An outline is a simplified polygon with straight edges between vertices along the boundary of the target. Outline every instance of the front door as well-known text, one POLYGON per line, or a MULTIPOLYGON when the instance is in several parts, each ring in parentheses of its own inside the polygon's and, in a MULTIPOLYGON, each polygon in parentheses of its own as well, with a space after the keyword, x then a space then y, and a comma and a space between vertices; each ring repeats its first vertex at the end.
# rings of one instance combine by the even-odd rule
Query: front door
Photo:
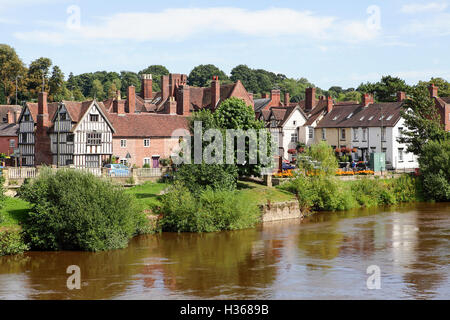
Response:
POLYGON ((159 157, 152 157, 153 163, 153 168, 159 168, 159 157))

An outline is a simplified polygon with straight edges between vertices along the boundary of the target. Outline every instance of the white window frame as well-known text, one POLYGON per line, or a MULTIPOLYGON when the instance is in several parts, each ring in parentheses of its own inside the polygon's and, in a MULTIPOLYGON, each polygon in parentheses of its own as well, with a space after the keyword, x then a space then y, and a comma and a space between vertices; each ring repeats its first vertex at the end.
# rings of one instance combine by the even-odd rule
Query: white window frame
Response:
POLYGON ((292 143, 297 142, 298 142, 298 131, 296 130, 295 129, 294 133, 291 134, 291 141, 292 143))
POLYGON ((150 158, 144 158, 143 161, 143 165, 144 165, 148 164, 151 168, 152 164, 152 159, 150 158))
POLYGON ((341 128, 340 131, 340 139, 342 140, 346 140, 346 133, 345 128, 341 128))
POLYGON ((121 148, 126 148, 127 146, 127 140, 126 139, 122 139, 121 138, 120 143, 121 148))
POLYGON ((354 141, 358 141, 358 128, 353 128, 353 139, 354 141))
POLYGON ((9 147, 11 148, 15 148, 15 144, 16 146, 15 141, 14 139, 10 139, 9 142, 9 147))
POLYGON ((367 128, 362 128, 362 141, 367 141, 367 128))
POLYGON ((398 148, 398 158, 399 160, 397 161, 401 162, 404 162, 404 148, 398 148))
POLYGON ((147 138, 143 140, 144 147, 150 147, 150 140, 151 139, 147 138), (147 146, 146 143, 146 142, 148 142, 147 146))
POLYGON ((309 139, 314 139, 314 128, 312 127, 308 127, 308 135, 309 139))

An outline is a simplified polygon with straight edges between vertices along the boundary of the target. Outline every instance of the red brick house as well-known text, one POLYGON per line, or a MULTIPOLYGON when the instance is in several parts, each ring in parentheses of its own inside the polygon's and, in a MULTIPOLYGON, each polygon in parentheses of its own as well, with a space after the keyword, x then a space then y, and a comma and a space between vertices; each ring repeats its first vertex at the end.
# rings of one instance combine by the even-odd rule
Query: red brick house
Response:
POLYGON ((437 109, 441 119, 441 123, 442 123, 446 131, 450 131, 450 97, 439 97, 438 94, 438 87, 433 84, 429 87, 430 96, 434 99, 435 105, 437 109))

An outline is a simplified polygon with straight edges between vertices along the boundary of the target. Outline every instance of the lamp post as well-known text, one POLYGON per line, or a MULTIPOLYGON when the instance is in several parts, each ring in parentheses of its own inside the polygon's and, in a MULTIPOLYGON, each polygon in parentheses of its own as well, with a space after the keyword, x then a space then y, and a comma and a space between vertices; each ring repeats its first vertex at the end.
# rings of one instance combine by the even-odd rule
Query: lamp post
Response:
POLYGON ((18 102, 18 78, 22 78, 21 77, 20 75, 16 75, 15 80, 15 102, 16 106, 18 102))

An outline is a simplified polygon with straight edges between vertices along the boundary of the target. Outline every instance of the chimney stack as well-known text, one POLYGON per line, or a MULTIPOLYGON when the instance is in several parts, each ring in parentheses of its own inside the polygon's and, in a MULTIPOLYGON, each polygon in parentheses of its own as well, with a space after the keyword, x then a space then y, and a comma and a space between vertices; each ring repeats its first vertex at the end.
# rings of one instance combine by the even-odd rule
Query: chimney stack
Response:
POLYGON ((211 106, 212 110, 215 110, 220 100, 220 84, 219 77, 217 76, 213 76, 211 84, 211 106))
POLYGON ((152 87, 153 83, 152 76, 151 74, 143 74, 142 77, 141 93, 141 97, 145 100, 151 100, 153 97, 152 87))
POLYGON ((366 107, 370 104, 372 104, 374 103, 374 99, 372 94, 366 93, 362 95, 362 104, 365 108, 366 107))
POLYGON ((10 124, 15 123, 14 114, 10 109, 7 113, 7 123, 10 124))
POLYGON ((119 90, 117 90, 116 95, 116 100, 121 100, 121 91, 119 90))
POLYGON ((129 86, 127 90, 127 97, 128 107, 128 111, 130 114, 134 114, 135 113, 136 103, 136 94, 135 87, 133 86, 129 86))
POLYGON ((431 98, 438 97, 438 87, 433 84, 432 84, 428 87, 430 94, 430 96, 431 98))
POLYGON ((52 164, 51 145, 50 138, 47 133, 50 126, 49 116, 48 111, 47 96, 47 92, 40 92, 38 95, 38 106, 37 125, 35 137, 35 165, 48 164, 52 164))
POLYGON ((165 112, 166 114, 175 115, 177 114, 177 103, 174 96, 170 96, 168 100, 166 101, 165 106, 165 112))
POLYGON ((270 95, 271 101, 270 106, 280 106, 281 102, 281 94, 280 90, 271 90, 271 97, 270 95))
POLYGON ((310 111, 315 107, 316 103, 316 88, 308 88, 307 87, 306 92, 305 111, 309 112, 310 111))
POLYGON ((169 76, 165 75, 161 76, 161 95, 162 101, 166 100, 169 96, 169 76))
POLYGON ((177 113, 180 115, 189 115, 190 113, 190 89, 188 85, 184 85, 179 88, 178 93, 178 102, 177 113))
POLYGON ((47 115, 48 118, 48 110, 47 97, 47 93, 45 92, 40 92, 38 95, 38 114, 41 115, 47 115))
POLYGON ((332 111, 333 107, 333 100, 331 96, 328 96, 327 101, 327 113, 330 113, 332 111))
POLYGON ((267 99, 270 98, 269 94, 265 93, 263 93, 262 96, 263 99, 267 99))
POLYGON ((18 123, 19 118, 21 113, 20 111, 15 111, 14 114, 14 123, 18 123))
POLYGON ((397 102, 401 102, 405 100, 406 98, 406 93, 402 91, 398 91, 397 94, 397 102))
POLYGON ((290 96, 289 92, 285 92, 284 95, 284 102, 285 106, 289 106, 290 100, 290 96))

